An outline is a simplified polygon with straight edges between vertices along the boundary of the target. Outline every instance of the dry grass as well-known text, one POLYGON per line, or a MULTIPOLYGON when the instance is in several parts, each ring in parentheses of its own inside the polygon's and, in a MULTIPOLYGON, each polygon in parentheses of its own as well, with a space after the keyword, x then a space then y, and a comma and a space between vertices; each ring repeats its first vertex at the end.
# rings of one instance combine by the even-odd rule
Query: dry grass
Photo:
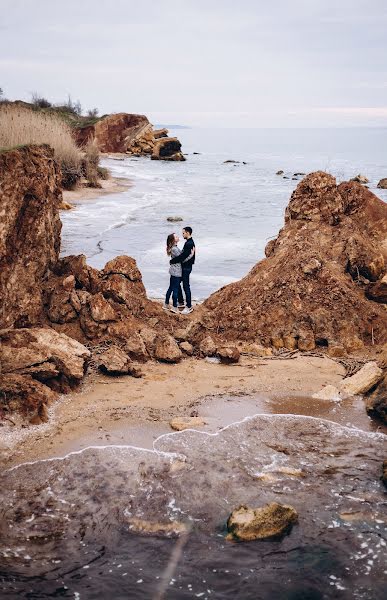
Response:
POLYGON ((100 188, 102 186, 99 182, 99 171, 98 173, 99 166, 99 162, 100 154, 97 146, 94 140, 88 143, 84 149, 83 167, 84 175, 87 180, 90 187, 96 188, 100 188))
POLYGON ((47 143, 54 149, 55 156, 61 166, 62 172, 62 184, 67 190, 75 187, 82 174, 81 164, 82 158, 82 153, 76 145, 71 134, 71 128, 58 117, 34 111, 24 107, 10 104, 1 104, 0 109, 0 147, 7 148, 23 145, 47 143))

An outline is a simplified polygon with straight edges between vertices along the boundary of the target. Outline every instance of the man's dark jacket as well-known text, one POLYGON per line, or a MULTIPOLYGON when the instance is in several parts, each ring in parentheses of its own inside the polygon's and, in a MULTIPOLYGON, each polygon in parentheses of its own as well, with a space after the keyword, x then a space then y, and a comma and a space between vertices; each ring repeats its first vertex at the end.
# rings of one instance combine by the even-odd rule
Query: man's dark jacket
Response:
POLYGON ((195 261, 195 252, 189 260, 185 260, 191 255, 193 249, 195 248, 195 244, 192 238, 188 238, 185 243, 181 254, 177 256, 170 260, 170 264, 182 263, 182 268, 185 269, 191 268, 195 261))

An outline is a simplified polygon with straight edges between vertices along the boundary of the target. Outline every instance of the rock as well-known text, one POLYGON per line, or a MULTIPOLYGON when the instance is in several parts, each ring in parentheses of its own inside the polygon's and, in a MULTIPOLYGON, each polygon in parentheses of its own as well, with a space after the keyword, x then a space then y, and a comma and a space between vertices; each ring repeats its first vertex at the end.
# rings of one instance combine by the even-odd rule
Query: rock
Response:
POLYGON ((381 480, 386 487, 387 487, 387 460, 384 460, 382 466, 382 471, 381 480))
POLYGON ((298 515, 296 511, 293 507, 273 502, 260 508, 253 509, 243 505, 240 506, 232 512, 227 521, 227 528, 229 532, 228 539, 233 539, 243 541, 260 540, 278 538, 290 532, 292 527, 298 520, 298 515))
POLYGON ((284 171, 282 170, 280 170, 276 172, 276 175, 283 175, 284 173, 284 171))
POLYGON ((329 343, 328 348, 328 355, 333 358, 346 356, 346 353, 345 348, 341 345, 339 344, 329 343))
POLYGON ((175 329, 173 334, 174 338, 180 341, 186 341, 187 339, 187 330, 182 328, 178 328, 176 329, 175 329))
POLYGON ((77 288, 85 288, 87 291, 95 293, 98 286, 99 272, 86 264, 86 255, 70 255, 61 259, 55 264, 54 273, 58 276, 72 275, 75 279, 75 284, 77 288))
POLYGON ((98 356, 98 361, 100 370, 109 375, 120 375, 129 374, 135 377, 142 377, 142 370, 137 366, 133 364, 127 354, 120 348, 118 346, 112 345, 110 348, 98 356))
POLYGON ((301 330, 299 333, 298 345, 298 349, 302 351, 310 351, 315 349, 315 340, 314 335, 312 331, 305 330, 301 330))
POLYGON ((171 428, 177 431, 180 431, 193 428, 200 427, 206 425, 205 421, 199 417, 178 417, 171 420, 170 423, 171 428))
POLYGON ((297 341, 296 337, 293 335, 288 334, 283 336, 283 344, 285 348, 291 351, 297 349, 298 342, 297 341))
POLYGON ((201 342, 199 348, 202 355, 207 356, 212 356, 216 354, 216 352, 217 348, 215 343, 211 337, 207 335, 201 342))
POLYGON ((55 392, 45 385, 27 375, 13 374, 9 373, 5 375, 0 375, 0 410, 6 416, 13 413, 18 413, 25 418, 34 424, 39 424, 48 420, 46 407, 52 403, 57 397, 55 392))
POLYGON ((108 301, 103 297, 102 293, 98 293, 98 294, 91 296, 89 300, 90 313, 94 321, 98 322, 102 322, 113 321, 117 320, 117 315, 114 309, 108 301))
POLYGON ((152 131, 155 139, 156 139, 168 137, 168 129, 164 128, 161 129, 152 131))
POLYGON ((176 538, 187 534, 188 532, 187 526, 183 523, 177 521, 159 522, 151 522, 139 518, 131 517, 127 519, 128 526, 131 532, 137 535, 153 536, 157 537, 176 538))
POLYGON ((387 425, 387 376, 384 376, 383 380, 379 384, 373 392, 367 397, 366 402, 366 411, 370 416, 375 417, 379 419, 387 425))
POLYGON ((121 255, 116 257, 108 262, 105 266, 102 272, 103 276, 106 277, 112 275, 122 275, 130 281, 135 282, 142 282, 142 278, 141 273, 138 268, 135 260, 131 257, 125 255, 121 255))
POLYGON ((158 335, 155 342, 155 350, 154 355, 156 359, 162 361, 162 362, 175 363, 180 361, 182 357, 182 353, 179 347, 176 342, 171 336, 166 334, 167 335, 158 335))
POLYGON ((245 343, 241 342, 239 350, 243 353, 250 354, 255 356, 264 357, 268 357, 273 355, 273 352, 271 348, 262 346, 261 344, 253 343, 245 343))
POLYGON ((363 175, 359 174, 358 175, 351 179, 351 181, 360 183, 361 184, 365 184, 369 183, 369 182, 368 178, 363 175))
POLYGON ((314 398, 324 400, 337 401, 341 401, 342 397, 340 396, 340 392, 338 388, 332 385, 326 385, 323 389, 316 393, 311 396, 314 398))
POLYGON ((378 181, 377 188, 382 189, 387 189, 387 178, 382 178, 379 182, 378 181))
POLYGON ((42 317, 43 307, 42 282, 58 259, 60 244, 61 223, 58 210, 59 205, 62 200, 60 167, 54 159, 54 151, 46 145, 31 145, 8 150, 0 153, 0 323, 0 327, 23 327, 37 324, 42 317))
MULTIPOLYGON (((80 147, 84 147, 88 142, 93 141, 100 152, 107 153, 123 153, 134 150, 137 140, 142 138, 149 131, 153 130, 146 116, 136 114, 118 113, 104 116, 91 126, 74 129, 74 135, 77 143, 80 147)), ((150 137, 153 138, 153 132, 150 137)))
POLYGON ((185 341, 181 343, 180 342, 179 346, 182 351, 186 354, 190 356, 192 356, 194 351, 194 347, 187 341, 185 341))
POLYGON ((312 258, 312 259, 305 263, 301 266, 302 268, 303 273, 307 274, 308 275, 315 275, 322 267, 322 263, 318 260, 316 258, 312 258))
POLYGON ((238 164, 241 162, 236 160, 229 160, 231 159, 224 161, 223 164, 227 164, 229 163, 234 164, 238 164))
POLYGON ((124 348, 130 359, 141 362, 145 362, 149 359, 149 355, 146 348, 145 344, 141 336, 136 332, 135 332, 125 339, 125 344, 124 348))
POLYGON ((217 354, 219 357, 222 363, 229 364, 238 362, 240 358, 240 354, 239 350, 235 347, 227 346, 223 346, 217 349, 217 354))
POLYGON ((306 174, 302 172, 296 172, 298 173, 294 173, 293 176, 296 177, 301 176, 305 176, 306 174))
POLYGON ((170 222, 182 222, 183 220, 183 218, 178 216, 169 216, 171 217, 167 217, 167 221, 170 222))
POLYGON ((377 363, 372 361, 367 363, 355 374, 342 380, 339 385, 339 389, 349 395, 365 394, 383 378, 383 371, 378 367, 377 363))
POLYGON ((47 363, 52 363, 58 372, 58 376, 53 377, 53 371, 48 370, 48 379, 47 384, 61 391, 67 392, 69 387, 77 385, 85 374, 87 362, 90 357, 90 351, 80 343, 64 334, 58 333, 50 328, 32 328, 28 329, 10 329, 0 331, 0 361, 3 373, 19 373, 27 368, 30 375, 42 380, 44 369, 47 369, 47 363))
POLYGON ((62 200, 59 205, 58 208, 60 210, 70 210, 74 208, 74 205, 64 200, 62 200))
POLYGON ((387 304, 387 275, 384 275, 382 278, 374 283, 371 283, 367 286, 365 291, 366 297, 373 301, 378 303, 387 304))
POLYGON ((274 348, 278 350, 284 347, 284 341, 282 337, 282 336, 275 334, 271 337, 271 344, 274 348))
POLYGON ((152 160, 163 160, 184 161, 186 160, 181 151, 181 145, 180 141, 176 138, 162 138, 156 139, 151 157, 152 160))

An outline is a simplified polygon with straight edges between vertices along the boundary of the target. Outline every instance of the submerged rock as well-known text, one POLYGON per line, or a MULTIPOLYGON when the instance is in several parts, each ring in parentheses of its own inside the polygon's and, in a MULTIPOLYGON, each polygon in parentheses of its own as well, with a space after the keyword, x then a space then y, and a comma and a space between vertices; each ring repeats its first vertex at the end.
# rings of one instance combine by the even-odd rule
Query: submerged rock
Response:
POLYGON ((227 527, 229 534, 227 539, 243 541, 261 540, 281 537, 290 531, 293 525, 298 519, 298 515, 295 509, 291 506, 281 504, 274 502, 263 507, 255 509, 242 505, 233 511, 229 517, 227 523, 227 527))
POLYGON ((138 535, 173 538, 179 537, 188 533, 188 529, 185 524, 177 521, 165 522, 153 522, 138 518, 132 517, 127 519, 127 521, 130 531, 138 535))
POLYGON ((167 221, 170 222, 182 222, 183 220, 183 218, 178 216, 169 216, 171 217, 167 217, 167 221))
POLYGON ((378 182, 377 187, 381 189, 387 189, 387 178, 383 178, 378 182))

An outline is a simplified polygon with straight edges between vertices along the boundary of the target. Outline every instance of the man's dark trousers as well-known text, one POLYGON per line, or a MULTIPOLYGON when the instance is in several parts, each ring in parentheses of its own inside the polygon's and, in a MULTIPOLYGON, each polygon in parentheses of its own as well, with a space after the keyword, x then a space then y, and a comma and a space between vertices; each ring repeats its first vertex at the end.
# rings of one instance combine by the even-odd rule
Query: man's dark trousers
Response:
MULTIPOLYGON (((192 271, 192 266, 186 268, 182 267, 182 284, 185 294, 186 306, 191 309, 192 302, 191 298, 190 279, 190 275, 192 271)), ((179 303, 183 303, 183 296, 181 291, 181 287, 179 285, 179 303)))

